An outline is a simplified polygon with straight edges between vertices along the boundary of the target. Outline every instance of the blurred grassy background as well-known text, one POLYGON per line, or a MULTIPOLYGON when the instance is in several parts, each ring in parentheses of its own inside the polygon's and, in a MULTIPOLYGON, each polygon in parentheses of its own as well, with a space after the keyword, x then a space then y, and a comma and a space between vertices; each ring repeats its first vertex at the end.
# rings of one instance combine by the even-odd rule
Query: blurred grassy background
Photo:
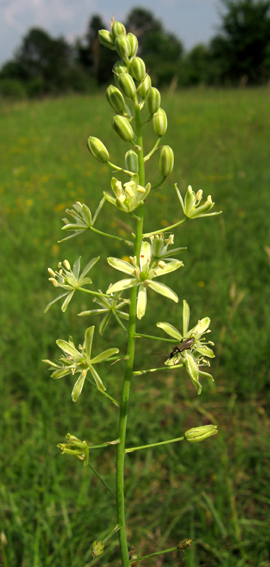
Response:
MULTIPOLYGON (((130 542, 141 555, 172 546, 188 536, 196 540, 185 556, 186 567, 270 566, 270 521, 269 506, 270 456, 269 433, 270 233, 269 89, 246 90, 188 90, 172 95, 163 93, 162 104, 168 115, 169 127, 163 142, 173 146, 176 162, 174 171, 161 191, 153 191, 147 201, 145 231, 155 230, 182 218, 173 185, 176 181, 183 192, 190 183, 195 191, 201 188, 216 201, 215 211, 222 209, 224 215, 185 223, 175 231, 175 245, 188 247, 182 258, 186 267, 164 279, 180 296, 179 306, 150 292, 148 314, 137 326, 141 333, 158 334, 155 324, 159 319, 181 326, 182 298, 191 306, 191 325, 204 316, 210 316, 216 357, 212 366, 215 384, 204 383, 203 393, 199 398, 184 371, 150 374, 134 379, 127 445, 143 444, 179 436, 190 427, 211 422, 219 424, 219 435, 196 445, 180 444, 132 454, 126 457, 127 510, 130 542)), ((97 253, 102 257, 91 273, 94 288, 106 289, 109 282, 120 278, 106 264, 106 257, 130 254, 114 240, 101 240, 91 233, 60 244, 63 210, 79 199, 94 211, 104 190, 110 187, 111 171, 93 160, 85 147, 88 135, 100 137, 110 151, 112 160, 122 166, 127 145, 112 132, 108 106, 103 94, 89 98, 79 96, 15 104, 2 104, 0 112, 1 194, 1 364, 0 368, 1 472, 0 526, 2 530, 0 564, 7 567, 89 567, 99 562, 91 557, 91 542, 104 536, 116 525, 114 502, 93 474, 77 460, 62 456, 56 446, 70 432, 94 444, 117 438, 117 410, 86 384, 78 404, 71 402, 72 377, 52 381, 41 358, 55 359, 59 354, 54 340, 72 335, 77 344, 82 341, 85 328, 99 319, 77 318, 77 313, 92 306, 92 300, 83 294, 75 296, 65 315, 57 304, 44 316, 44 307, 57 293, 47 281, 47 267, 56 268, 58 261, 68 258, 71 263, 81 254, 83 267, 97 253)), ((161 365, 169 349, 140 339, 136 354, 137 369, 161 365)), ((128 237, 119 221, 130 220, 106 204, 96 227, 128 237)), ((95 452, 92 463, 112 486, 114 481, 114 447, 95 452)), ((119 397, 124 363, 102 368, 101 375, 111 396, 119 397)), ((124 337, 113 324, 99 344, 95 336, 94 349, 118 345, 124 354, 124 337)), ((119 566, 116 536, 100 560, 102 566, 119 566)), ((169 554, 145 562, 146 566, 181 565, 181 560, 169 554)), ((147 181, 157 182, 157 155, 147 165, 147 181)), ((145 152, 155 140, 149 124, 145 152)))

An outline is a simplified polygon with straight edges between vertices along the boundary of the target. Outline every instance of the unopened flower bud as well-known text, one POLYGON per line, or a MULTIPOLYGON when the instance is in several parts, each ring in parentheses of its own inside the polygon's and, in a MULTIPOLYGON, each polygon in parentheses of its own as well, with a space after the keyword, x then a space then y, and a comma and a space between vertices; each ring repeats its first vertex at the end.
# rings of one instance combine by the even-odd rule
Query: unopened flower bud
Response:
POLYGON ((135 80, 140 81, 144 78, 146 72, 145 68, 145 64, 143 60, 139 57, 134 57, 132 61, 129 69, 131 74, 135 80))
POLYGON ((173 169, 174 165, 174 155, 173 151, 170 146, 167 146, 167 145, 162 147, 159 158, 159 170, 162 176, 166 177, 170 175, 173 169))
POLYGON ((126 31, 125 27, 121 22, 115 21, 114 20, 111 31, 114 38, 116 39, 117 36, 122 35, 126 36, 126 31))
POLYGON ((120 88, 126 97, 130 98, 134 98, 134 97, 136 93, 136 87, 134 82, 132 78, 129 74, 125 73, 120 73, 118 77, 118 84, 120 88))
POLYGON ((131 49, 130 44, 126 36, 120 35, 122 36, 117 36, 115 40, 115 47, 119 56, 124 60, 122 61, 127 61, 129 57, 131 49))
POLYGON ((167 129, 167 118, 166 113, 162 108, 158 108, 160 109, 153 115, 152 122, 153 129, 156 135, 160 136, 164 135, 167 129))
POLYGON ((133 57, 136 53, 138 49, 138 41, 136 36, 130 32, 126 36, 128 40, 130 45, 130 57, 133 57))
POLYGON ((144 99, 148 91, 151 86, 151 79, 149 75, 147 74, 146 74, 141 83, 137 89, 137 93, 144 99))
POLYGON ((139 167, 138 156, 134 150, 130 150, 126 153, 125 158, 125 168, 133 173, 139 173, 139 167))
POLYGON ((105 146, 98 138, 90 136, 88 139, 87 144, 88 148, 91 153, 99 162, 104 163, 108 162, 109 158, 110 157, 107 149, 105 146))
POLYGON ((122 61, 118 61, 113 65, 112 72, 118 75, 121 73, 127 73, 127 68, 123 63, 122 61))
POLYGON ((148 110, 150 114, 154 114, 159 109, 161 102, 161 96, 159 91, 155 87, 151 87, 148 91, 146 97, 146 103, 148 110))
POLYGON ((92 552, 92 557, 96 557, 103 554, 104 550, 104 546, 105 548, 103 541, 99 540, 95 540, 93 543, 91 548, 92 552))
POLYGON ((125 101, 122 94, 118 88, 113 86, 114 85, 111 85, 107 88, 106 93, 106 97, 109 103, 115 112, 117 112, 122 113, 125 109, 125 101))
POLYGON ((186 431, 184 435, 186 440, 190 443, 200 442, 208 437, 212 436, 218 433, 216 425, 210 424, 211 425, 200 426, 196 428, 192 428, 187 431, 186 431))
POLYGON ((118 115, 117 116, 113 117, 112 124, 112 125, 117 134, 124 140, 130 142, 133 140, 134 136, 134 132, 130 123, 125 117, 118 115))
POLYGON ((115 45, 115 41, 113 35, 108 31, 103 29, 98 31, 98 35, 99 41, 102 45, 112 50, 114 50, 116 49, 115 45))

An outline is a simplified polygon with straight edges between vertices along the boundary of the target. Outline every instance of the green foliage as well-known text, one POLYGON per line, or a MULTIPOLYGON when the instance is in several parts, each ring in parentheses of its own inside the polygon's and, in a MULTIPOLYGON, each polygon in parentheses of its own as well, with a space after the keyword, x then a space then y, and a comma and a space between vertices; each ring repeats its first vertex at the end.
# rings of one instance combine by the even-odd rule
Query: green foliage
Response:
POLYGON ((5 98, 14 99, 22 99, 26 98, 27 94, 26 90, 21 82, 15 79, 0 79, 0 96, 5 98))
MULTIPOLYGON (((126 456, 127 494, 133 543, 140 555, 171 545, 182 535, 196 540, 185 554, 185 566, 234 567, 247 564, 263 567, 269 563, 269 499, 267 491, 270 467, 268 406, 269 402, 269 259, 265 247, 269 247, 269 97, 266 88, 241 91, 188 90, 176 98, 162 92, 162 104, 168 116, 170 144, 177 159, 170 183, 177 182, 182 191, 190 181, 195 192, 201 188, 222 206, 224 214, 211 221, 187 221, 183 246, 188 246, 189 254, 182 255, 185 267, 174 275, 177 292, 193 305, 191 326, 202 313, 211 315, 216 358, 213 370, 217 386, 207 385, 198 402, 183 372, 138 377, 134 382, 134 406, 131 410, 128 442, 132 445, 154 442, 161 428, 173 437, 194 426, 218 419, 219 434, 203 444, 188 445, 180 455, 177 447, 157 448, 148 453, 138 452, 126 456), (194 425, 194 410, 199 418, 194 425)), ((92 307, 92 302, 75 296, 71 312, 60 316, 57 305, 43 316, 44 306, 56 296, 46 283, 46 265, 56 267, 59 258, 65 258, 68 249, 74 262, 85 244, 88 248, 81 261, 84 267, 88 257, 100 255, 104 261, 106 252, 92 232, 60 245, 51 243, 61 239, 61 218, 77 199, 97 207, 104 189, 110 191, 110 176, 90 156, 85 143, 90 131, 97 135, 108 104, 105 99, 76 96, 62 99, 5 104, 1 107, 0 145, 2 158, 1 195, 1 358, 3 362, 0 369, 1 481, 0 525, 3 532, 0 561, 6 567, 34 566, 75 567, 95 564, 91 554, 91 539, 103 539, 112 528, 115 504, 89 469, 57 454, 56 446, 68 431, 75 430, 79 438, 84 439, 86 429, 91 430, 91 440, 96 443, 116 438, 114 406, 110 407, 91 390, 74 405, 69 395, 75 378, 52 381, 39 358, 57 358, 56 335, 68 338, 71 320, 75 345, 82 341, 82 320, 75 313, 92 307), (95 114, 88 111, 92 104, 95 114)), ((165 226, 170 218, 178 219, 177 198, 166 185, 162 196, 156 189, 152 195, 147 221, 153 229, 157 220, 165 226)), ((112 450, 110 446, 105 452, 98 449, 90 462, 113 488, 112 450)), ((155 358, 147 340, 140 339, 143 347, 136 361, 138 367, 150 367, 152 358, 164 361, 170 350, 164 343, 156 347, 155 358)), ((120 236, 131 238, 123 215, 116 210, 114 214, 104 205, 107 215, 100 228, 105 230, 111 223, 120 236)), ((107 147, 122 153, 125 144, 105 126, 102 138, 107 147)), ((119 365, 112 365, 106 376, 106 383, 114 395, 118 396, 119 365)), ((116 537, 102 558, 104 567, 117 566, 116 537)), ((156 294, 148 299, 155 302, 157 315, 153 320, 169 320, 165 302, 156 294)), ((158 174, 158 158, 156 165, 148 161, 147 175, 158 174)), ((104 292, 105 279, 97 269, 94 277, 104 292)), ((164 564, 179 565, 180 559, 171 555, 164 564)), ((119 328, 110 321, 110 333, 112 342, 119 328)), ((157 566, 154 557, 145 563, 150 567, 157 566)), ((100 350, 109 348, 104 338, 100 350)), ((172 302, 172 320, 176 308, 172 302)), ((114 243, 108 251, 114 254, 114 243)))
POLYGON ((270 77, 269 53, 270 49, 270 4, 269 0, 221 0, 226 11, 221 16, 222 21, 221 26, 221 35, 216 36, 211 43, 211 58, 218 63, 220 76, 219 79, 223 82, 229 81, 233 83, 238 82, 242 79, 245 83, 256 84, 266 82, 270 77))

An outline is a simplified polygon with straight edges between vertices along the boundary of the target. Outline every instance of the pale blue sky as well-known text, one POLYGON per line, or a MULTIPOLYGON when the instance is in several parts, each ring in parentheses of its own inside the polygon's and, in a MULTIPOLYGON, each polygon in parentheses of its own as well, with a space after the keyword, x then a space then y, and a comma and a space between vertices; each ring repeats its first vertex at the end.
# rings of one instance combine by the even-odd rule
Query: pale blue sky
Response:
POLYGON ((185 49, 189 49, 196 44, 202 42, 206 43, 216 32, 216 28, 220 22, 218 10, 221 6, 220 0, 145 0, 141 1, 127 0, 123 1, 119 0, 0 0, 0 66, 8 59, 12 58, 14 51, 20 44, 22 38, 30 27, 41 27, 49 32, 54 37, 61 35, 65 36, 67 40, 73 41, 75 37, 83 35, 90 17, 94 14, 101 15, 108 28, 112 14, 118 20, 123 21, 132 8, 142 7, 151 11, 157 18, 161 19, 166 30, 174 33, 183 41, 185 49))

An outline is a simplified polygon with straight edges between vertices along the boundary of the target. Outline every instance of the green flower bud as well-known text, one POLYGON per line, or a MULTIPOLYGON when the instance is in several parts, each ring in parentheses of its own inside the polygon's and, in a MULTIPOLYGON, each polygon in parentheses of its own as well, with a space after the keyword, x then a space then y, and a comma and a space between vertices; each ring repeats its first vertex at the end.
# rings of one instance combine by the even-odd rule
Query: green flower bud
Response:
POLYGON ((129 68, 129 70, 134 79, 138 81, 142 81, 146 73, 144 61, 139 57, 134 57, 129 68))
POLYGON ((115 41, 113 35, 108 31, 103 29, 98 31, 98 35, 99 41, 102 45, 112 50, 114 50, 116 49, 115 45, 115 41))
POLYGON ((138 41, 136 36, 130 32, 126 36, 128 40, 130 45, 130 57, 133 57, 136 53, 138 49, 138 41))
POLYGON ((120 73, 118 77, 118 84, 124 94, 129 98, 134 98, 134 97, 136 93, 136 87, 134 82, 132 78, 129 74, 125 73, 120 73))
POLYGON ((216 425, 211 424, 211 425, 200 426, 196 428, 192 428, 187 431, 186 431, 184 435, 186 440, 191 443, 199 442, 207 438, 218 433, 216 425))
POLYGON ((137 93, 144 99, 148 91, 151 86, 151 79, 149 75, 147 73, 144 78, 141 82, 137 89, 137 93))
POLYGON ((166 113, 162 108, 158 108, 160 109, 153 115, 152 122, 153 129, 156 135, 160 136, 164 135, 167 129, 167 118, 166 113))
POLYGON ((121 22, 115 21, 114 21, 112 26, 112 30, 111 31, 114 38, 116 39, 117 36, 122 35, 126 36, 126 31, 125 27, 121 22))
POLYGON ((146 103, 148 110, 150 114, 154 114, 159 109, 161 102, 161 96, 159 90, 154 87, 150 87, 147 93, 146 98, 146 103))
POLYGON ((120 35, 122 36, 117 36, 115 42, 115 47, 119 56, 124 60, 122 61, 127 61, 129 57, 131 49, 130 44, 126 36, 120 35))
POLYGON ((173 151, 170 146, 166 145, 162 147, 159 158, 159 170, 162 176, 166 177, 170 175, 173 169, 174 165, 174 155, 173 151))
POLYGON ((119 75, 121 73, 127 73, 128 69, 127 68, 123 63, 122 61, 117 61, 113 66, 112 71, 117 75, 119 75))
POLYGON ((98 138, 90 136, 87 142, 87 146, 92 155, 100 162, 103 163, 109 162, 108 161, 110 157, 107 149, 105 146, 98 138))
POLYGON ((122 94, 119 89, 111 85, 107 88, 106 93, 106 97, 109 103, 115 112, 122 113, 125 109, 125 101, 122 94))
POLYGON ((93 543, 91 548, 92 552, 92 557, 96 557, 103 554, 104 550, 104 546, 105 548, 103 541, 99 540, 95 540, 93 543))
POLYGON ((130 142, 133 140, 134 136, 134 132, 130 123, 127 118, 124 117, 119 115, 115 115, 117 116, 114 116, 112 121, 112 125, 116 133, 124 140, 130 142))
POLYGON ((132 172, 133 173, 139 173, 139 167, 138 156, 134 150, 130 150, 126 153, 125 158, 125 166, 127 170, 132 172))

